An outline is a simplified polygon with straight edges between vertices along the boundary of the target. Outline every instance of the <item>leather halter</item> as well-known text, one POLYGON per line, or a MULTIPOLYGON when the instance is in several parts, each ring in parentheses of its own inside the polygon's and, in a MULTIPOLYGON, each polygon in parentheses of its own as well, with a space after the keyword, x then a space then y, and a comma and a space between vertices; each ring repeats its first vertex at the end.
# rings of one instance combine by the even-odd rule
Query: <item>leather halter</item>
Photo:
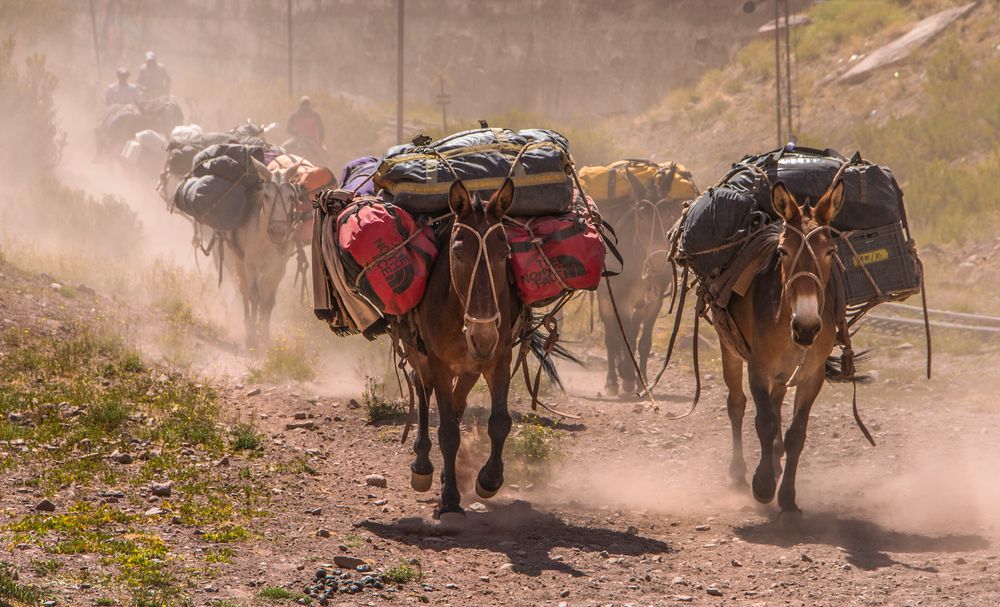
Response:
MULTIPOLYGON (((498 293, 495 282, 490 258, 486 254, 486 239, 497 229, 503 230, 503 223, 498 223, 489 227, 483 235, 470 226, 459 222, 456 217, 449 240, 449 255, 450 277, 452 287, 463 307, 463 327, 462 331, 465 337, 467 348, 472 351, 471 337, 468 329, 470 324, 487 324, 492 323, 499 330, 501 318, 498 293), (453 248, 456 236, 461 229, 465 229, 476 238, 478 246, 468 286, 465 290, 463 300, 463 292, 456 283, 455 272, 455 258, 453 248), (494 314, 488 318, 478 318, 469 314, 469 305, 476 280, 476 276, 481 263, 485 266, 485 270, 489 279, 491 297, 493 304, 494 314)), ((494 344, 490 354, 494 353, 499 343, 499 339, 494 344)))
POLYGON ((821 316, 825 307, 825 292, 826 286, 820 278, 821 265, 809 239, 818 234, 829 232, 829 226, 818 226, 806 234, 785 222, 783 229, 792 231, 800 236, 800 244, 793 257, 791 267, 795 267, 804 251, 808 252, 813 262, 816 272, 802 271, 796 272, 786 279, 782 285, 781 300, 782 305, 787 304, 789 288, 794 281, 801 278, 805 278, 817 283, 817 296, 819 300, 819 312, 821 316))

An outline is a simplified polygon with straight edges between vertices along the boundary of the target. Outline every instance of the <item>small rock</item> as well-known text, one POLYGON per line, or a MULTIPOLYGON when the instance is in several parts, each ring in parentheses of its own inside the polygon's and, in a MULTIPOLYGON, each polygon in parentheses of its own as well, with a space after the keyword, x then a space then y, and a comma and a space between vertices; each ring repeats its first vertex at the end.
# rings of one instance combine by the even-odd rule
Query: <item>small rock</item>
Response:
POLYGON ((714 596, 723 596, 723 591, 718 588, 714 586, 709 586, 706 590, 707 594, 714 596))
POLYGON ((348 407, 351 409, 357 409, 361 406, 359 402, 355 399, 350 399, 348 403, 348 407))
POLYGON ((305 513, 310 515, 317 516, 322 514, 322 509, 320 508, 315 508, 311 509, 306 509, 305 513))
POLYGON ((561 592, 560 595, 561 598, 565 598, 569 596, 570 594, 570 589, 569 591, 568 589, 561 592))
POLYGON ((498 575, 505 575, 514 572, 514 564, 510 563, 507 563, 499 567, 498 571, 498 575))
POLYGON ((458 589, 458 585, 453 583, 446 583, 444 587, 447 589, 449 589, 453 590, 458 589))
POLYGON ((675 595, 671 598, 676 601, 681 602, 691 602, 693 601, 693 597, 688 595, 675 595))
POLYGON ((224 456, 216 461, 214 465, 217 467, 228 467, 230 464, 230 460, 228 456, 224 456))
POLYGON ((374 502, 374 505, 379 506, 383 506, 387 504, 389 500, 385 499, 379 499, 374 502))
POLYGON ((671 583, 673 585, 686 585, 687 581, 682 577, 678 576, 674 578, 673 579, 671 583))
POLYGON ((317 537, 326 538, 332 537, 331 536, 331 532, 328 530, 324 528, 319 528, 316 533, 317 537))
POLYGON ((126 453, 122 453, 116 450, 110 455, 110 459, 115 462, 121 464, 130 464, 133 462, 133 458, 130 454, 126 453))
POLYGON ((34 510, 42 512, 55 512, 56 508, 55 504, 47 499, 43 499, 35 505, 34 510))
POLYGON ((803 553, 802 553, 800 559, 801 557, 801 561, 809 563, 813 562, 813 558, 808 555, 809 554, 803 553))
POLYGON ((307 413, 303 411, 298 411, 300 412, 295 412, 293 415, 293 419, 298 420, 303 420, 307 419, 307 413))
POLYGON ((474 511, 478 512, 482 512, 486 510, 486 506, 478 501, 469 505, 468 509, 474 511))
POLYGON ((365 477, 365 481, 367 485, 372 486, 383 488, 387 487, 387 480, 384 476, 380 475, 373 474, 365 477))
POLYGON ((144 516, 156 516, 164 514, 166 512, 162 509, 157 507, 152 507, 144 512, 144 516))
POLYGON ((707 531, 711 529, 711 526, 707 524, 701 524, 703 525, 699 525, 694 528, 697 531, 707 531))
POLYGON ((482 582, 489 582, 490 580, 489 576, 480 576, 479 579, 482 582))
POLYGON ((733 559, 731 562, 731 566, 738 568, 743 566, 741 562, 737 559, 733 559))
POLYGON ((610 556, 609 552, 606 550, 604 550, 600 552, 598 556, 601 558, 609 558, 610 556))
POLYGON ((962 565, 967 563, 966 559, 963 558, 963 557, 959 557, 954 560, 954 564, 962 565))
POLYGON ((168 482, 162 483, 154 483, 151 488, 152 495, 160 497, 169 497, 172 492, 172 482, 168 482))
POLYGON ((306 421, 302 422, 294 422, 285 424, 285 429, 288 430, 302 429, 309 430, 315 430, 317 426, 314 421, 306 421))
POLYGON ((338 568, 345 569, 354 570, 358 567, 366 564, 363 559, 347 555, 335 555, 333 559, 334 563, 338 568))
POLYGON ((251 397, 256 396, 261 394, 262 392, 261 388, 257 387, 246 392, 246 396, 251 397))

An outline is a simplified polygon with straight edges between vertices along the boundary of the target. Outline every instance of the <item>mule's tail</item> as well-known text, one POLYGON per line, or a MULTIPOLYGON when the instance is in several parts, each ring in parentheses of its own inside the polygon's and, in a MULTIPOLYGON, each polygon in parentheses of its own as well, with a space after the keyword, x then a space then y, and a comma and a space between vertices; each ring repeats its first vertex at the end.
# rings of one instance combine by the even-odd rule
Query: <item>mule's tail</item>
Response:
MULTIPOLYGON (((825 365, 825 374, 827 382, 836 383, 849 383, 854 382, 864 384, 872 382, 872 376, 865 374, 859 374, 856 367, 853 374, 849 375, 845 375, 841 358, 836 356, 831 356, 827 358, 825 365)), ((854 355, 854 364, 863 363, 870 359, 872 354, 871 350, 864 350, 854 355)))
POLYGON ((565 391, 565 389, 555 365, 555 358, 566 360, 582 365, 582 361, 560 344, 557 341, 548 353, 545 348, 546 338, 537 331, 533 331, 530 336, 529 347, 545 374, 552 383, 560 388, 560 390, 565 391))

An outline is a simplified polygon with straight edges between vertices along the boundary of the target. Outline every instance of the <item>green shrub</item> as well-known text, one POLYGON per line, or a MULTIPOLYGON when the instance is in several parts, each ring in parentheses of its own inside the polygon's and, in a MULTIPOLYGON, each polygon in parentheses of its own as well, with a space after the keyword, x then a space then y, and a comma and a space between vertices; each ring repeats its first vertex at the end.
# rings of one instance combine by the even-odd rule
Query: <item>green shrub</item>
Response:
POLYGON ((230 432, 231 436, 230 443, 231 448, 235 450, 246 450, 255 451, 263 447, 263 437, 257 433, 254 425, 250 423, 237 423, 230 432))
POLYGON ((286 380, 307 381, 315 378, 315 353, 307 350, 303 338, 290 341, 283 339, 279 340, 268 348, 265 359, 261 363, 250 368, 249 379, 254 383, 279 381, 286 380))
POLYGON ((45 55, 35 54, 26 57, 24 68, 20 69, 14 64, 15 46, 13 36, 0 41, 0 130, 4 135, 5 145, 0 148, 0 166, 4 167, 5 173, 16 181, 23 181, 35 175, 45 174, 60 162, 66 135, 58 130, 53 95, 58 80, 47 70, 45 55))
POLYGON ((382 573, 381 577, 384 582, 397 585, 402 585, 414 581, 419 581, 423 576, 422 571, 419 564, 414 564, 402 562, 397 565, 388 569, 382 573))

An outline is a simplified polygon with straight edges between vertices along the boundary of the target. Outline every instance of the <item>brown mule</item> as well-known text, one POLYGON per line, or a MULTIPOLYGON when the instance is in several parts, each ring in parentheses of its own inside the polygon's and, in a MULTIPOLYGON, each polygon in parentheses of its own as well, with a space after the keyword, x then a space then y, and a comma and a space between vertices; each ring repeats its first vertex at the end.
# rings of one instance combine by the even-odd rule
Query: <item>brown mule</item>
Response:
POLYGON ((623 260, 621 273, 608 281, 607 287, 598 289, 599 312, 604 328, 607 359, 606 395, 614 396, 619 394, 619 377, 623 396, 635 396, 637 382, 635 364, 628 352, 629 347, 633 348, 643 378, 647 377, 647 366, 652 344, 652 334, 665 299, 673 287, 673 276, 668 254, 668 231, 680 215, 681 207, 679 202, 652 194, 657 203, 647 199, 637 199, 612 223, 619 240, 619 250, 623 260), (614 307, 611 301, 607 288, 613 289, 614 307), (621 328, 615 316, 615 306, 621 318, 621 328))
POLYGON ((440 418, 438 436, 443 458, 441 499, 439 509, 440 515, 463 513, 456 475, 456 457, 460 443, 460 423, 466 407, 468 394, 481 375, 485 378, 491 394, 491 413, 488 424, 491 447, 489 458, 479 472, 476 483, 476 493, 485 499, 494 496, 503 483, 502 450, 513 423, 507 407, 515 329, 522 313, 522 304, 510 286, 508 275, 509 247, 501 221, 513 201, 514 183, 508 179, 486 204, 470 194, 460 180, 451 186, 449 202, 454 218, 447 240, 432 269, 425 294, 415 313, 415 323, 419 339, 403 340, 407 359, 413 368, 418 406, 418 426, 414 446, 415 458, 411 466, 411 485, 418 491, 430 490, 433 468, 429 456, 431 445, 428 424, 430 395, 435 394, 440 418))
MULTIPOLYGON (((843 203, 844 185, 839 181, 826 192, 815 206, 799 205, 792 194, 780 182, 772 188, 773 206, 783 220, 776 258, 754 279, 745 296, 733 298, 728 309, 751 352, 747 362, 750 389, 756 408, 755 426, 761 445, 761 458, 753 477, 752 493, 759 502, 768 503, 774 498, 777 478, 781 476, 781 456, 787 454, 778 500, 782 512, 799 512, 796 502, 795 481, 799 460, 804 444, 811 407, 821 388, 826 375, 826 361, 834 346, 838 321, 828 290, 835 247, 829 225, 843 203), (781 434, 781 408, 787 387, 795 386, 794 413, 783 440, 781 434)), ((724 378, 729 391, 727 402, 732 431, 733 449, 730 474, 734 481, 745 485, 746 466, 742 451, 742 424, 747 400, 742 387, 743 359, 720 335, 724 378)))

